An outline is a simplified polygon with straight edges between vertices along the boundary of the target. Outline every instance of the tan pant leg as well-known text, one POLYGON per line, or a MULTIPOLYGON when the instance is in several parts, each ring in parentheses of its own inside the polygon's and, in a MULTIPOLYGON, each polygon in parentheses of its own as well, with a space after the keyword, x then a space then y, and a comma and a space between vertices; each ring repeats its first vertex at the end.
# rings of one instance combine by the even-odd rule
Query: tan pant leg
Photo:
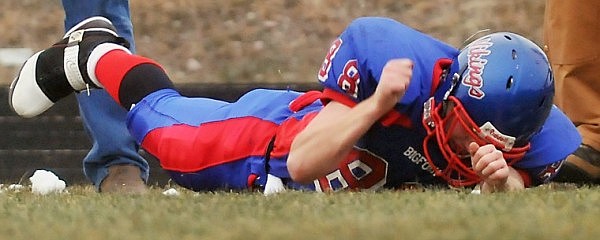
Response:
POLYGON ((546 0, 546 10, 544 22, 544 49, 548 55, 555 75, 556 93, 555 102, 571 119, 578 128, 583 137, 583 142, 600 151, 600 44, 596 43, 600 40, 600 1, 596 0, 546 0))

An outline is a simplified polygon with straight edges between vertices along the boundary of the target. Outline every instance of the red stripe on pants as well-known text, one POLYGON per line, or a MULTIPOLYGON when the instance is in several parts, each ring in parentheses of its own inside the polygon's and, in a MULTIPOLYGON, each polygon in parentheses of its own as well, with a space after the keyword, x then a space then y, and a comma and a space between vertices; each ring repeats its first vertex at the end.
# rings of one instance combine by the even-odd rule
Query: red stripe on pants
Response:
POLYGON ((243 117, 214 122, 205 123, 198 126, 193 126, 182 124, 152 130, 147 134, 142 143, 143 148, 159 159, 163 169, 184 172, 194 172, 214 166, 243 159, 250 156, 263 156, 269 142, 275 133, 278 126, 271 122, 252 117, 243 117))

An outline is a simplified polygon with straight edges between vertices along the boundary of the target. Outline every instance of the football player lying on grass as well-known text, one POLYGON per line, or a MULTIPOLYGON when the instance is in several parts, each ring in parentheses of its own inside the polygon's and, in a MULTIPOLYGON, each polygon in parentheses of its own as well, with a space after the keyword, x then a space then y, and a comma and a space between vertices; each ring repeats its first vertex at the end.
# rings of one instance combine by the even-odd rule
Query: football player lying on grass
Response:
POLYGON ((375 17, 360 18, 353 21, 328 50, 317 77, 324 88, 320 91, 301 92, 261 89, 250 91, 233 103, 199 97, 184 97, 177 91, 161 66, 156 61, 128 52, 126 40, 116 35, 109 20, 95 16, 75 26, 67 37, 28 59, 11 87, 10 102, 15 112, 24 117, 37 116, 66 95, 91 88, 103 88, 122 106, 129 111, 127 121, 128 129, 144 149, 159 159, 161 165, 179 185, 197 191, 226 189, 235 190, 259 188, 270 194, 287 188, 322 191, 345 189, 368 189, 397 188, 409 183, 459 187, 480 184, 482 193, 517 190, 547 182, 553 177, 565 158, 579 146, 581 139, 571 121, 552 104, 554 92, 553 76, 544 52, 531 41, 517 34, 506 32, 493 33, 475 40, 460 50, 391 19, 375 17))

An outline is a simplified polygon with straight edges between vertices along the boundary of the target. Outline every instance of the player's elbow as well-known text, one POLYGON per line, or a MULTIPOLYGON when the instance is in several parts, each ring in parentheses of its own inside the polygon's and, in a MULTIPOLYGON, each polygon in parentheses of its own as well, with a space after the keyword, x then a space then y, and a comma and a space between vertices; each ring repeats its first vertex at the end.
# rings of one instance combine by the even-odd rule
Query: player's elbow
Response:
POLYGON ((312 175, 310 169, 307 168, 306 164, 304 164, 297 158, 290 154, 290 156, 287 161, 287 166, 288 172, 290 176, 293 181, 298 183, 305 184, 312 182, 315 179, 310 175, 312 175))

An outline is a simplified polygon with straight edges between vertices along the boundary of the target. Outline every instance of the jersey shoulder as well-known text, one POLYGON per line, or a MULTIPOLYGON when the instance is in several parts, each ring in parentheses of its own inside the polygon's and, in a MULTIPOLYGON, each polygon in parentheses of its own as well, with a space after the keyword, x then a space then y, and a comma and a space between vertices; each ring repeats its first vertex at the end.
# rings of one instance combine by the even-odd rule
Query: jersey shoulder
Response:
POLYGON ((515 164, 516 167, 525 168, 530 168, 543 166, 558 162, 565 159, 570 154, 574 152, 582 142, 581 136, 572 122, 558 107, 553 106, 549 115, 540 131, 531 138, 531 148, 522 160, 515 164))

